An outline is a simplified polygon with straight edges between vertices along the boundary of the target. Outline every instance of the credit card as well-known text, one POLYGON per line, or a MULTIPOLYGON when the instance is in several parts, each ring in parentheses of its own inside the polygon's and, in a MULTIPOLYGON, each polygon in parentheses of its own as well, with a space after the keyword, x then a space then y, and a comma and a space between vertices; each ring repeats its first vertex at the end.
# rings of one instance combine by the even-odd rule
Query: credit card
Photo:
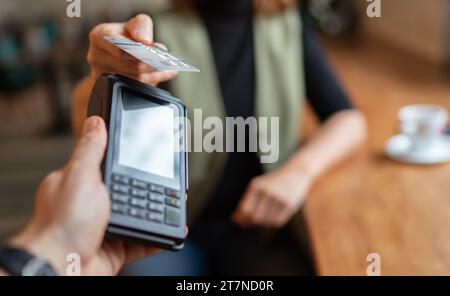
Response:
POLYGON ((124 37, 110 36, 105 36, 104 39, 141 61, 154 69, 162 71, 193 72, 200 72, 200 70, 177 57, 173 54, 155 45, 146 45, 142 43, 134 41, 124 37))

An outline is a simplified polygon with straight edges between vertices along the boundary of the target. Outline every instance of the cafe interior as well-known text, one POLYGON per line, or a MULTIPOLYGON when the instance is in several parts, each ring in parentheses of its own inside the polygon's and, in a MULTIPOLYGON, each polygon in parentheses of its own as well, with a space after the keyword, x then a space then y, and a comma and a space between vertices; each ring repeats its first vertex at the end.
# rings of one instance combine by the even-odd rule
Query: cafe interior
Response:
MULTIPOLYGON (((361 110, 367 120, 368 136, 362 147, 348 158, 325 174, 314 184, 302 209, 316 275, 369 275, 373 261, 381 261, 380 275, 450 275, 450 127, 447 114, 450 109, 450 0, 380 0, 380 15, 372 15, 367 0, 299 0, 304 18, 312 28, 332 69, 357 108, 361 110), (435 133, 426 135, 408 128, 425 118, 435 133)), ((71 96, 76 83, 90 71, 86 58, 89 31, 98 23, 122 22, 139 13, 150 13, 170 6, 167 0, 108 0, 82 1, 81 17, 69 18, 66 13, 68 2, 61 0, 0 0, 0 242, 5 242, 25 224, 32 213, 36 189, 43 177, 66 162, 76 140, 71 127, 71 96)), ((318 120, 308 107, 298 132, 307 139, 318 126, 318 120)))

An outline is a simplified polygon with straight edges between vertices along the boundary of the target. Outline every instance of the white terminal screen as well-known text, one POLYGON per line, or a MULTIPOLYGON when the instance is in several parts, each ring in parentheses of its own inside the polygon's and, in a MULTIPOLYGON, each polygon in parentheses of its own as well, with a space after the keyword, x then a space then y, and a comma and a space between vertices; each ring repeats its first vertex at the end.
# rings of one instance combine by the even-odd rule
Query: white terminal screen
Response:
POLYGON ((119 164, 149 173, 173 179, 174 177, 174 143, 175 139, 174 130, 174 110, 167 106, 154 104, 155 106, 143 108, 123 108, 122 112, 120 137, 119 164))

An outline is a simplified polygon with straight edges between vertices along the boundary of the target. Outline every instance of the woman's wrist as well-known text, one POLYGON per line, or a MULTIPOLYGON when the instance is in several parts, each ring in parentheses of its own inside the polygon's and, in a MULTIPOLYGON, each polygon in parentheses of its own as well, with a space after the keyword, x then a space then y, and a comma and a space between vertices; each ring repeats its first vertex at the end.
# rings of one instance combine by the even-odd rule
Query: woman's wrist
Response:
POLYGON ((309 163, 302 161, 298 156, 298 158, 294 156, 294 158, 293 158, 286 163, 281 169, 283 171, 287 172, 291 174, 295 174, 297 175, 306 181, 310 184, 314 183, 318 176, 318 173, 313 169, 309 163))

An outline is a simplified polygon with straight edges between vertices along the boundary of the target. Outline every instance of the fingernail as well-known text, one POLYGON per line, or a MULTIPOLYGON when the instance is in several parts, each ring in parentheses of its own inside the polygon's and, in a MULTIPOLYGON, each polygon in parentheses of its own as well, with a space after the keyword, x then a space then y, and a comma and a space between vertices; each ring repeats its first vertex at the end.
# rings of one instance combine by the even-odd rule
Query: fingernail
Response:
POLYGON ((98 122, 97 118, 88 118, 85 123, 84 128, 84 133, 87 133, 95 129, 98 125, 99 121, 98 122))

